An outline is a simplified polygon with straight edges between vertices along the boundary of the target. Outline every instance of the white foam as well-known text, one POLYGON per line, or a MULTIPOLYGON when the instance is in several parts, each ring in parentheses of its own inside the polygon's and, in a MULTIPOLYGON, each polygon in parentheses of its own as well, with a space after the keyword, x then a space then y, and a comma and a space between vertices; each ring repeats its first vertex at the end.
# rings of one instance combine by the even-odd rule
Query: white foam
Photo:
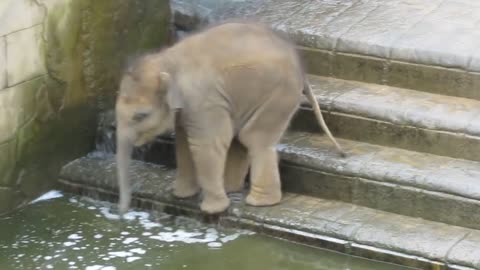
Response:
POLYGON ((129 244, 137 241, 139 239, 136 237, 131 237, 127 238, 121 243, 125 244, 129 244))
POLYGON ((131 262, 141 259, 141 257, 127 257, 126 261, 129 262, 131 262))
POLYGON ((47 260, 51 260, 52 258, 52 256, 45 256, 44 259, 47 260))
POLYGON ((155 227, 160 227, 162 226, 158 223, 149 221, 150 220, 140 220, 140 224, 146 229, 148 230, 155 227))
POLYGON ((204 243, 213 242, 217 240, 218 237, 219 236, 213 233, 207 233, 204 238, 196 238, 203 235, 203 233, 195 232, 187 232, 181 229, 180 229, 174 232, 160 232, 159 234, 154 236, 150 236, 151 239, 154 239, 166 242, 173 242, 196 243, 204 243))
POLYGON ((130 249, 129 251, 134 253, 141 254, 141 255, 146 253, 147 252, 143 249, 141 248, 133 248, 135 249, 130 249))
POLYGON ((63 245, 68 247, 71 246, 75 245, 77 243, 73 242, 64 242, 63 245))
POLYGON ((150 229, 156 227, 161 227, 161 225, 159 223, 150 221, 149 219, 150 217, 150 213, 146 212, 134 211, 129 211, 131 212, 127 212, 124 216, 125 219, 130 220, 134 220, 138 218, 139 221, 142 226, 146 229, 150 229))
POLYGON ((75 240, 82 239, 83 237, 77 234, 72 234, 68 236, 68 239, 75 240))
POLYGON ((222 247, 222 243, 218 242, 211 242, 207 244, 208 246, 214 248, 218 248, 222 247))
POLYGON ((114 257, 128 257, 134 255, 130 252, 122 251, 118 251, 114 252, 109 252, 108 254, 114 257))
POLYGON ((116 214, 113 214, 109 212, 109 208, 105 207, 101 207, 100 209, 101 215, 102 213, 104 217, 108 219, 117 220, 121 219, 120 218, 120 216, 116 214))
POLYGON ((150 215, 148 212, 147 212, 132 211, 125 213, 123 217, 128 220, 135 220, 136 216, 137 217, 141 220, 144 219, 148 219, 150 215))
POLYGON ((63 197, 63 195, 60 191, 54 190, 48 191, 50 192, 45 193, 39 197, 29 203, 32 204, 33 204, 38 202, 52 199, 56 198, 63 197))
POLYGON ((94 235, 95 240, 96 239, 99 239, 103 237, 103 235, 101 234, 98 234, 94 235))

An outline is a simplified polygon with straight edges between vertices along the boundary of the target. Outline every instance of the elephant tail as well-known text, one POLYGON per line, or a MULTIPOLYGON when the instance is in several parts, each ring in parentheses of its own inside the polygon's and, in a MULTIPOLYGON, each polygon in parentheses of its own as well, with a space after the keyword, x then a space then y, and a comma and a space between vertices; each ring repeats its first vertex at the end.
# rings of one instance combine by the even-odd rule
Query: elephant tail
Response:
POLYGON ((303 91, 311 105, 313 109, 315 115, 321 127, 327 135, 329 138, 334 144, 342 157, 346 157, 346 153, 344 151, 337 142, 332 135, 325 122, 321 112, 320 107, 316 98, 314 95, 309 82, 305 77, 304 84, 304 89, 303 91))

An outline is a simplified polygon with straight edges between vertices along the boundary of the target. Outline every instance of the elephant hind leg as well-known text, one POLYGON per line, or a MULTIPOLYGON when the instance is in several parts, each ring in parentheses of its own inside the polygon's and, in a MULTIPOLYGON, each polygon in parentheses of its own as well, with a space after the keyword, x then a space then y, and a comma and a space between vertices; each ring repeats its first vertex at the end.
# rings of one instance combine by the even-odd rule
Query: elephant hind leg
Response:
POLYGON ((276 147, 287 127, 298 105, 300 99, 300 95, 293 92, 288 92, 283 95, 274 96, 260 108, 242 129, 239 134, 239 139, 247 148, 251 166, 250 177, 250 192, 246 199, 247 204, 255 206, 264 206, 278 204, 281 200, 281 185, 276 147))
POLYGON ((254 150, 251 154, 252 169, 251 172, 251 185, 249 193, 245 200, 247 204, 255 206, 264 206, 273 205, 279 203, 282 197, 281 188, 281 183, 279 174, 277 154, 276 150, 274 146, 259 148, 254 150))
POLYGON ((249 166, 248 154, 247 150, 237 139, 233 139, 230 146, 228 153, 227 158, 225 169, 225 189, 227 193, 234 192, 239 192, 243 190, 245 184, 245 180, 248 172, 249 166))

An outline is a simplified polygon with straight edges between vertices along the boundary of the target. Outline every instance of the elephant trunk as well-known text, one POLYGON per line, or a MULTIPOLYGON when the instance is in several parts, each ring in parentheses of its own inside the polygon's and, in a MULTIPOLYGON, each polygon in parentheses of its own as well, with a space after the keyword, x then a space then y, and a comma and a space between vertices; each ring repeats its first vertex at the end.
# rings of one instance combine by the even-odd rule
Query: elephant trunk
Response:
POLYGON ((119 202, 118 207, 120 216, 123 216, 128 210, 130 206, 131 198, 131 188, 129 176, 129 167, 131 159, 133 148, 133 142, 129 136, 125 132, 121 127, 117 127, 117 152, 116 156, 117 166, 117 173, 119 188, 119 202))

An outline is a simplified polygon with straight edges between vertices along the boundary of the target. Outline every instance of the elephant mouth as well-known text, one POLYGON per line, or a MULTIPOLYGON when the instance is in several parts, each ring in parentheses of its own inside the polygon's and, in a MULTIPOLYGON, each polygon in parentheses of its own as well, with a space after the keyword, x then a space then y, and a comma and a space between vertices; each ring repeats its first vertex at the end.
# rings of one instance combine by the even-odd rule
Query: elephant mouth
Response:
POLYGON ((160 134, 157 130, 150 130, 143 133, 134 141, 134 145, 135 147, 139 147, 153 142, 160 134))
POLYGON ((149 143, 153 142, 156 136, 153 136, 149 135, 151 136, 146 137, 148 136, 143 136, 134 142, 134 146, 137 147, 139 147, 149 143))

